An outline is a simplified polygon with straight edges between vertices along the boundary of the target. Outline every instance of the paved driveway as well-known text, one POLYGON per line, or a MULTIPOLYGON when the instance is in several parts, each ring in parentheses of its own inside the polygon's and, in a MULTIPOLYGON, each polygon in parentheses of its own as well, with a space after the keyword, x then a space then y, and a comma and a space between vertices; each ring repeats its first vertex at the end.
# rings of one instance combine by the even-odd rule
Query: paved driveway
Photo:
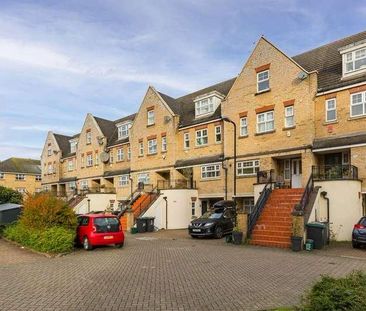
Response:
POLYGON ((288 306, 298 303, 301 295, 322 273, 340 276, 355 269, 366 269, 366 250, 362 251, 360 258, 345 258, 325 255, 320 252, 314 253, 294 253, 289 251, 250 246, 235 246, 226 244, 223 240, 192 240, 181 232, 172 232, 143 235, 128 235, 124 249, 115 249, 111 247, 100 248, 90 252, 79 251, 64 257, 51 259, 37 258, 28 262, 0 264, 0 310, 261 310, 279 306, 288 306))

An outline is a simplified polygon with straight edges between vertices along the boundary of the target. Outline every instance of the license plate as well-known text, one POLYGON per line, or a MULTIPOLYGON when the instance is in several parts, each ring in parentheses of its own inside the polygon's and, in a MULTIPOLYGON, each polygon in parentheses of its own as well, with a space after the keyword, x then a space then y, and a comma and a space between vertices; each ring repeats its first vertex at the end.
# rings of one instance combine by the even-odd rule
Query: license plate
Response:
POLYGON ((201 229, 192 229, 192 232, 201 232, 201 229))
POLYGON ((113 236, 104 236, 104 239, 113 239, 113 236))

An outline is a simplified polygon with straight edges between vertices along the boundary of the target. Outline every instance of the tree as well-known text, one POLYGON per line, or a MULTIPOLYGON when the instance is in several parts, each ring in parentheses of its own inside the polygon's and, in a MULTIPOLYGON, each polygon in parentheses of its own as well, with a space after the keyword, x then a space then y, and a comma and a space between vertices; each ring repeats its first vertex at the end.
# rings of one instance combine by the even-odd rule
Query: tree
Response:
POLYGON ((22 194, 15 190, 6 187, 0 186, 0 204, 8 203, 21 204, 22 204, 23 198, 22 194))

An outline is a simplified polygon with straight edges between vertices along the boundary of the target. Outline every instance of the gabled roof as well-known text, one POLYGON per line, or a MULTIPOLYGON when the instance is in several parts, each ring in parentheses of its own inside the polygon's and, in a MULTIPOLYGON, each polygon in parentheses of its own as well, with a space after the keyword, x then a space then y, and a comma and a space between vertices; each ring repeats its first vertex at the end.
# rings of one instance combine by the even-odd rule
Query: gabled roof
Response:
POLYGON ((75 138, 74 136, 69 136, 53 133, 55 134, 53 134, 61 151, 61 153, 62 157, 66 157, 72 155, 70 152, 70 145, 69 140, 75 138))
POLYGON ((318 71, 318 92, 324 92, 333 89, 350 85, 361 82, 366 81, 366 73, 360 76, 350 77, 346 79, 342 80, 342 57, 339 51, 339 49, 347 45, 366 39, 366 31, 365 31, 333 42, 292 57, 298 64, 308 71, 318 71))
POLYGON ((37 174, 35 175, 41 174, 41 164, 40 160, 21 158, 17 158, 13 157, 0 162, 0 172, 22 173, 27 174, 37 174))
POLYGON ((97 117, 94 116, 94 118, 98 125, 104 136, 107 137, 107 141, 111 137, 116 129, 116 126, 114 122, 113 121, 97 117))

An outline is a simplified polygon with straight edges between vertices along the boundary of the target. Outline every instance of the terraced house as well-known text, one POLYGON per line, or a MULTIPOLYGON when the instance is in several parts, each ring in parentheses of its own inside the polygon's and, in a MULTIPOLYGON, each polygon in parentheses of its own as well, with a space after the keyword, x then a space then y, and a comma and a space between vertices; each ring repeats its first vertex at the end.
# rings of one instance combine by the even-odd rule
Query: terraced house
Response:
POLYGON ((143 214, 156 217, 157 228, 185 228, 192 217, 201 215, 218 200, 235 198, 239 207, 250 213, 248 231, 254 244, 289 247, 291 232, 290 216, 296 202, 304 210, 306 221, 316 220, 330 223, 332 238, 339 240, 350 240, 353 223, 365 212, 366 192, 366 31, 334 42, 296 56, 290 57, 262 36, 237 77, 177 98, 173 98, 149 87, 136 114, 113 121, 102 119, 88 114, 81 132, 71 137, 49 132, 42 155, 43 187, 74 200, 75 208, 81 210, 117 208, 118 203, 131 205, 135 216, 143 214), (80 191, 84 191, 84 197, 80 198, 80 191))
POLYGON ((23 194, 30 193, 28 194, 33 194, 42 190, 41 181, 41 170, 40 161, 33 159, 17 158, 13 157, 0 162, 0 185, 17 191, 23 194))

